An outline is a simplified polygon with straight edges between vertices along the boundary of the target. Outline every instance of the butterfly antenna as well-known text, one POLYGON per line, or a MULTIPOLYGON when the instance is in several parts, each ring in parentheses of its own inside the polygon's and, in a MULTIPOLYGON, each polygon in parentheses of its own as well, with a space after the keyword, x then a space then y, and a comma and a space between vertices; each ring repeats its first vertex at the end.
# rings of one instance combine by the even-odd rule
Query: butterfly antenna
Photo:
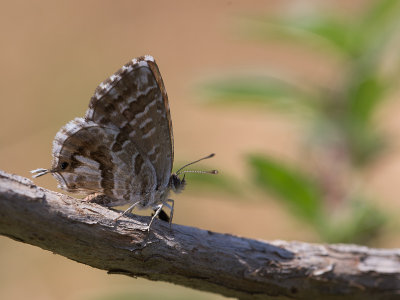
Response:
POLYGON ((211 170, 207 171, 203 170, 186 170, 181 172, 178 174, 192 173, 209 174, 218 174, 218 170, 211 170))
POLYGON ((209 155, 187 164, 180 168, 176 173, 176 175, 187 173, 195 173, 212 174, 218 174, 218 171, 216 170, 205 171, 197 170, 191 170, 181 171, 184 169, 189 166, 199 162, 203 160, 211 158, 215 156, 215 154, 213 153, 209 155))

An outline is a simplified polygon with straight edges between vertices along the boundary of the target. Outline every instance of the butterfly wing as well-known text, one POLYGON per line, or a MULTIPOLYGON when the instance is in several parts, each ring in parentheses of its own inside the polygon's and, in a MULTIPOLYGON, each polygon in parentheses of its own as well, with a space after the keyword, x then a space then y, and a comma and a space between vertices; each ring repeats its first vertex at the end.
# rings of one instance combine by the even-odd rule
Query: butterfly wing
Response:
POLYGON ((113 151, 113 146, 117 137, 120 133, 118 129, 101 126, 93 122, 80 118, 76 118, 63 127, 57 134, 53 143, 53 160, 51 172, 60 183, 59 187, 70 192, 79 192, 85 194, 90 194, 96 192, 104 194, 114 199, 109 206, 115 206, 138 201, 143 194, 150 192, 156 188, 155 171, 150 162, 141 156, 134 144, 129 140, 124 143, 124 151, 113 151), (136 180, 132 173, 141 178, 141 181, 136 180))
POLYGON ((173 141, 172 126, 167 95, 160 73, 154 59, 150 56, 136 58, 125 65, 113 75, 98 86, 91 100, 85 117, 86 121, 91 121, 105 127, 116 128, 119 132, 110 146, 114 152, 124 151, 124 143, 129 140, 133 142, 137 150, 144 160, 149 160, 156 173, 157 188, 165 188, 168 184, 171 173, 173 161, 173 141))

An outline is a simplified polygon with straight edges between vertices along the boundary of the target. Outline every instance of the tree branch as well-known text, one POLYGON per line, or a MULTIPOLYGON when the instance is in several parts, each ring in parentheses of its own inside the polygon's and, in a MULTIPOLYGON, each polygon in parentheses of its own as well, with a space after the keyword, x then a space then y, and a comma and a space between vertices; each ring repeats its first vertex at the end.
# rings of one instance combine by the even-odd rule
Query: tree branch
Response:
POLYGON ((173 224, 171 231, 167 222, 155 221, 149 234, 145 229, 150 217, 131 215, 122 218, 117 222, 112 221, 120 214, 116 211, 38 187, 28 179, 0 171, 0 233, 18 241, 35 245, 96 268, 105 270, 112 274, 118 273, 134 277, 140 276, 152 280, 159 280, 242 299, 400 299, 400 249, 385 250, 353 245, 322 245, 297 242, 273 241, 269 242, 254 240, 173 224))

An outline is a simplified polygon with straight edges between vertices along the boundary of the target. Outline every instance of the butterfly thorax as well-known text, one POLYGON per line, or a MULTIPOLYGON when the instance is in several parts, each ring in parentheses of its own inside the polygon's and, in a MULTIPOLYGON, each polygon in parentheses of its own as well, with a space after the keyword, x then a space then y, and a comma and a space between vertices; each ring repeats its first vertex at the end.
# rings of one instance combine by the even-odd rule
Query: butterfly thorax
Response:
POLYGON ((161 204, 165 203, 169 196, 171 189, 174 193, 178 193, 182 192, 186 185, 186 181, 184 177, 181 180, 174 172, 170 177, 167 187, 160 187, 148 193, 145 193, 141 195, 137 195, 141 198, 136 201, 139 201, 142 208, 148 208, 156 206, 157 204, 161 204))
POLYGON ((174 193, 178 193, 182 192, 186 185, 186 181, 185 178, 180 179, 176 174, 172 174, 169 181, 168 186, 164 188, 161 187, 148 193, 143 194, 138 196, 138 200, 136 201, 140 201, 139 208, 151 208, 156 206, 156 205, 165 203, 169 196, 171 189, 174 193))

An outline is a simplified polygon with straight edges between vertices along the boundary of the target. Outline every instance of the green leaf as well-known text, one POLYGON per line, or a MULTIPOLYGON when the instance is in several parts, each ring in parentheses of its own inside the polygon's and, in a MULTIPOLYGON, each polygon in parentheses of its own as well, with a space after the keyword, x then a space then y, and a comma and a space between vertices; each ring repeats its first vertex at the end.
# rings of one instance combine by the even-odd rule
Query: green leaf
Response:
POLYGON ((292 21, 290 25, 309 33, 319 37, 319 38, 324 39, 330 42, 335 49, 345 53, 343 54, 348 54, 351 50, 350 46, 351 36, 351 29, 345 20, 340 20, 336 18, 327 16, 316 15, 314 16, 307 16, 305 19, 301 20, 292 21))
POLYGON ((352 159, 356 166, 362 166, 371 161, 383 148, 385 144, 381 135, 377 132, 373 122, 374 117, 378 107, 384 100, 388 89, 386 83, 379 78, 375 76, 368 77, 366 73, 364 78, 357 78, 350 84, 354 85, 350 89, 346 102, 348 108, 343 110, 343 126, 344 134, 347 139, 350 152, 351 150, 352 159))
POLYGON ((247 35, 251 35, 255 36, 259 39, 267 40, 272 38, 276 38, 288 40, 292 42, 313 45, 318 45, 328 47, 333 50, 347 56, 351 55, 353 44, 353 34, 351 24, 345 20, 339 18, 328 14, 320 15, 316 15, 297 16, 286 18, 273 19, 269 17, 264 17, 252 18, 248 24, 247 35))
POLYGON ((349 119, 355 122, 359 123, 359 127, 370 122, 374 112, 375 112, 378 104, 383 101, 385 95, 386 87, 385 83, 381 81, 378 77, 370 76, 372 77, 365 77, 360 79, 356 79, 353 83, 353 87, 351 88, 349 97, 348 101, 349 105, 349 119))
POLYGON ((298 109, 301 107, 304 109, 313 109, 315 105, 313 100, 315 96, 311 92, 299 87, 294 84, 275 78, 263 76, 255 76, 249 77, 241 76, 237 76, 205 84, 203 90, 208 98, 216 102, 227 103, 263 104, 267 104, 271 107, 283 109, 298 109))
POLYGON ((313 224, 318 224, 322 215, 321 204, 322 200, 320 190, 316 183, 308 176, 296 170, 290 168, 277 161, 258 155, 250 155, 248 159, 253 172, 257 184, 264 189, 274 194, 287 203, 292 209, 294 213, 313 224))

